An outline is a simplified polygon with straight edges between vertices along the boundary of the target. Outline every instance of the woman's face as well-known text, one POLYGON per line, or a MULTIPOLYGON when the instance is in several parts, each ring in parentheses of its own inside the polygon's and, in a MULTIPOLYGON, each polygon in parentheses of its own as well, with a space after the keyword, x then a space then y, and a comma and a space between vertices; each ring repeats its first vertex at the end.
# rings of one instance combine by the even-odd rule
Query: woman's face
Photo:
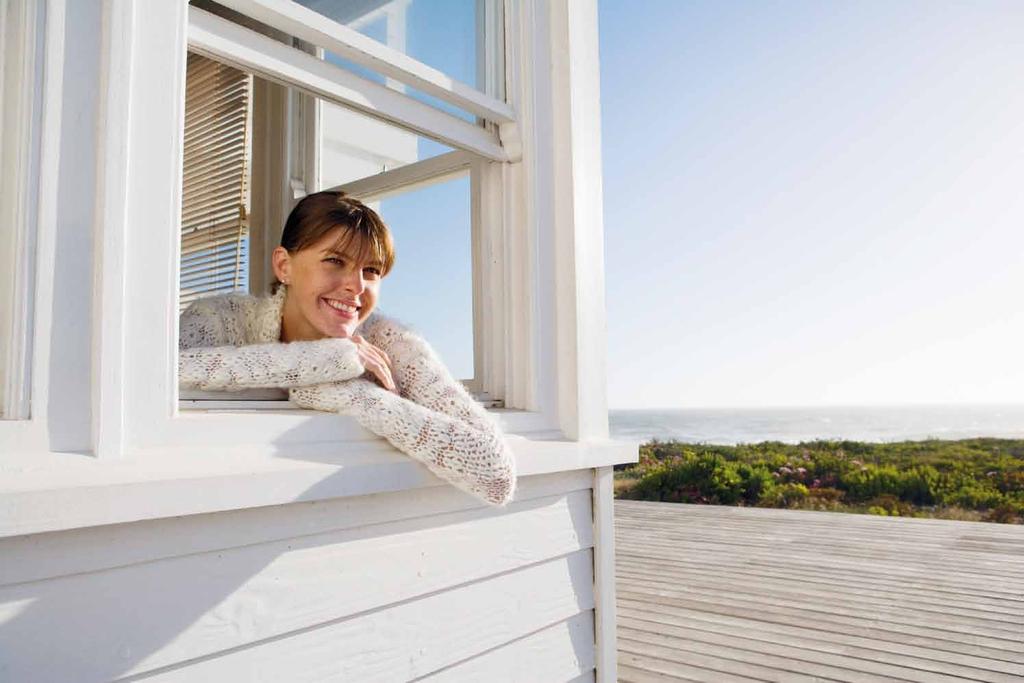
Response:
POLYGON ((343 228, 339 227, 326 234, 318 241, 290 255, 283 247, 277 247, 273 254, 273 264, 276 277, 288 286, 282 321, 282 341, 314 340, 329 337, 351 337, 359 326, 371 313, 377 302, 381 277, 382 265, 373 259, 371 251, 353 239, 343 246, 344 252, 337 251, 343 228))

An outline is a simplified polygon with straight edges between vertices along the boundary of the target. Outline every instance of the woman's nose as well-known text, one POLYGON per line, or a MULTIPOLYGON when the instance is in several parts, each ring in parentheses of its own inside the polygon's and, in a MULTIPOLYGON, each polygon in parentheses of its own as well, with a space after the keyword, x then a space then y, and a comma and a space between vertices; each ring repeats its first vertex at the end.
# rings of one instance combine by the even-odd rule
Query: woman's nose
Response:
POLYGON ((365 288, 365 281, 362 270, 358 269, 359 270, 352 270, 346 273, 344 284, 346 289, 358 295, 362 293, 365 288))

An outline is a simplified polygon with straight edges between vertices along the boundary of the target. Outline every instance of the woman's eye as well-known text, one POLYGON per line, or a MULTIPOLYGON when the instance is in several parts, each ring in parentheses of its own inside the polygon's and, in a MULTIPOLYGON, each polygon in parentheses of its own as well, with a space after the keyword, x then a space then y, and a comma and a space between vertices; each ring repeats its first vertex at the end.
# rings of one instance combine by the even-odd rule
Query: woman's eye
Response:
POLYGON ((375 275, 373 276, 379 277, 381 273, 380 269, 375 267, 368 267, 363 270, 375 275))
POLYGON ((329 257, 325 259, 325 261, 326 262, 332 263, 338 265, 343 265, 343 260, 339 258, 335 257, 329 257))

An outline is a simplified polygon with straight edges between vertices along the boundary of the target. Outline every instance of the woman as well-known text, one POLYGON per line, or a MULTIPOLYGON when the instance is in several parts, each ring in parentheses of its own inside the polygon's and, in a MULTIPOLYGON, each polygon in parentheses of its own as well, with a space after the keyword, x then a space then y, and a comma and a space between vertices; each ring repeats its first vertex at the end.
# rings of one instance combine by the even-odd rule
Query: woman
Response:
POLYGON ((271 260, 277 281, 272 297, 228 295, 197 300, 181 315, 179 375, 181 387, 211 390, 268 387, 289 388, 291 400, 301 407, 352 415, 365 427, 425 464, 434 474, 492 505, 506 505, 513 496, 516 481, 515 462, 498 426, 448 371, 425 340, 396 322, 374 312, 382 279, 391 270, 395 256, 389 231, 375 211, 338 192, 321 192, 307 196, 292 210, 271 260))

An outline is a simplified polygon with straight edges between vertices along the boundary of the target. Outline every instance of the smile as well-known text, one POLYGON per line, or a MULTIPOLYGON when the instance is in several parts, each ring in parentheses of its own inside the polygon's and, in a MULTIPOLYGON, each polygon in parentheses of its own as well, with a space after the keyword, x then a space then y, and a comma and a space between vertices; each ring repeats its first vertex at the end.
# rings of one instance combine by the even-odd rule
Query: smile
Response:
POLYGON ((330 308, 344 318, 349 319, 354 319, 357 315, 360 308, 359 306, 337 300, 322 298, 321 300, 330 308))

